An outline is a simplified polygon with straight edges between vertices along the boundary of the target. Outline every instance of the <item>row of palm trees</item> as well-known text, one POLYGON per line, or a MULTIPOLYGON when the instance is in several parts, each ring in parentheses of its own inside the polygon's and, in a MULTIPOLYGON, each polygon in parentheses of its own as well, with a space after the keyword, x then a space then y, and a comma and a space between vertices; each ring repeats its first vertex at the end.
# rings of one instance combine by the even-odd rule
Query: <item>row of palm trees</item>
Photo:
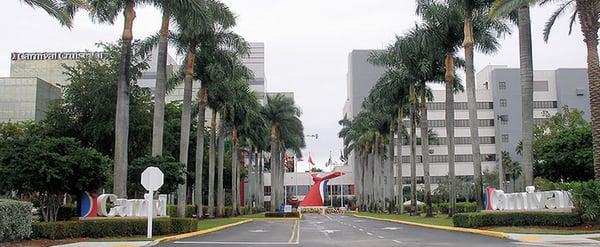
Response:
MULTIPOLYGON (((223 178, 225 139, 230 139, 234 145, 231 154, 232 179, 232 207, 235 215, 240 213, 240 179, 245 164, 253 174, 249 188, 255 203, 261 210, 263 203, 263 154, 270 147, 270 162, 273 193, 270 207, 274 210, 283 200, 283 170, 280 165, 288 149, 300 156, 300 149, 305 146, 302 123, 299 119, 301 112, 292 99, 279 95, 267 98, 264 106, 259 105, 255 94, 251 91, 248 82, 254 76, 241 60, 249 55, 249 45, 242 37, 231 30, 236 24, 235 16, 226 5, 216 0, 22 0, 27 4, 40 7, 59 20, 61 24, 71 28, 74 12, 80 8, 88 10, 93 20, 112 24, 122 12, 125 24, 121 38, 122 49, 119 74, 115 129, 113 192, 120 197, 126 197, 127 155, 129 124, 129 94, 130 72, 132 33, 136 5, 152 5, 162 10, 162 20, 160 30, 157 34, 147 38, 145 43, 158 45, 157 70, 153 125, 152 156, 163 155, 163 140, 165 95, 182 81, 184 90, 181 120, 180 153, 179 159, 183 170, 187 170, 192 115, 197 116, 198 123, 193 202, 196 206, 198 218, 203 216, 203 175, 204 145, 209 147, 209 162, 208 215, 224 215, 224 195, 223 178), (185 55, 184 64, 180 72, 168 79, 167 68, 167 50, 170 45, 176 47, 179 54, 185 55), (209 144, 204 143, 207 106, 213 111, 209 129, 209 144), (193 87, 194 82, 199 82, 201 86, 197 98, 197 113, 192 114, 193 87)), ((188 196, 187 182, 177 187, 177 216, 184 216, 188 196)))
MULTIPOLYGON (((427 216, 432 216, 431 185, 429 174, 429 143, 431 139, 431 131, 427 124, 427 102, 432 100, 432 94, 428 85, 432 83, 445 83, 445 119, 448 153, 449 215, 454 215, 456 199, 454 120, 454 93, 466 90, 470 132, 472 148, 475 198, 479 209, 483 209, 482 158, 479 145, 477 110, 475 90, 474 51, 486 54, 496 52, 499 46, 498 38, 511 32, 509 24, 518 23, 519 32, 523 110, 523 170, 526 185, 533 185, 533 155, 532 151, 533 129, 533 69, 529 5, 539 2, 528 0, 417 0, 416 12, 422 20, 383 51, 373 53, 369 59, 371 63, 384 67, 385 71, 363 103, 363 110, 352 120, 345 118, 339 122, 342 126, 339 136, 344 139, 345 155, 353 154, 357 203, 363 210, 386 210, 404 213, 402 181, 402 145, 410 145, 411 196, 410 213, 417 213, 416 163, 421 162, 423 166, 424 190, 427 216), (388 168, 394 171, 395 183, 388 183, 389 191, 394 191, 394 197, 384 198, 382 178, 386 171, 382 171, 384 162, 394 163, 388 168), (463 68, 465 72, 464 88, 457 74, 456 67, 463 68), (421 146, 421 160, 417 161, 416 146, 419 141, 421 146), (421 139, 417 139, 416 125, 420 124, 421 139), (408 118, 408 131, 405 127, 405 118, 408 118), (461 49, 465 53, 462 58, 458 54, 461 49)), ((571 6, 575 4, 571 25, 578 16, 588 49, 588 72, 590 88, 590 101, 595 132, 600 133, 600 112, 595 102, 600 94, 600 76, 598 68, 597 41, 599 1, 565 1, 551 17, 544 32, 546 41, 549 32, 557 17, 571 6)), ((595 158, 599 153, 600 135, 595 135, 595 158)), ((500 187, 505 174, 499 165, 500 187)), ((600 179, 600 165, 596 161, 596 174, 600 179)), ((541 5, 551 1, 539 1, 541 5)))

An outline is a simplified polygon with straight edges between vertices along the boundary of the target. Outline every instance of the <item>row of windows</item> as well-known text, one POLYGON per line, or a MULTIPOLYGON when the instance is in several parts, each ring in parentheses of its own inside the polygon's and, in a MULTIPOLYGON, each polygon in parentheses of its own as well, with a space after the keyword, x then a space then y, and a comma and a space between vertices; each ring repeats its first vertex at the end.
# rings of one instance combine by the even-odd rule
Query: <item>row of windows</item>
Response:
MULTIPOLYGON (((429 120, 428 123, 428 127, 446 127, 446 121, 444 120, 429 120)), ((494 119, 479 119, 479 127, 493 127, 494 125, 494 119)), ((468 119, 464 119, 462 120, 455 120, 454 123, 455 127, 469 127, 469 121, 468 119)), ((409 120, 404 120, 404 126, 409 126, 409 120)))
MULTIPOLYGON (((455 137, 454 139, 454 143, 458 145, 463 144, 471 144, 471 138, 469 137, 455 137)), ((495 144, 495 137, 493 136, 486 136, 484 137, 479 137, 480 143, 481 144, 495 144)), ((448 145, 447 141, 447 137, 437 137, 437 145, 448 145)))
MULTIPOLYGON (((549 88, 548 81, 534 81, 533 84, 533 91, 535 92, 542 91, 549 91, 549 88)), ((503 81, 499 82, 498 83, 498 88, 501 90, 506 90, 507 86, 507 83, 503 81)), ((516 84, 519 86, 520 88, 520 84, 516 84)))
MULTIPOLYGON (((448 161, 448 155, 429 155, 430 161, 428 162, 433 163, 447 163, 448 161)), ((455 162, 473 162, 473 155, 455 155, 455 162)), ((496 155, 494 154, 481 154, 481 160, 484 161, 496 161, 496 155)), ((410 156, 402 156, 402 163, 410 163, 410 156)), ((416 158, 416 162, 418 163, 422 163, 422 156, 417 154, 416 158)))
MULTIPOLYGON (((536 109, 558 108, 558 104, 557 101, 534 101, 533 104, 533 108, 536 109)), ((507 99, 500 99, 499 101, 500 107, 508 107, 508 104, 507 99)))
MULTIPOLYGON (((307 194, 311 187, 312 186, 306 185, 286 185, 286 193, 289 195, 298 195, 303 196, 307 194), (297 193, 295 192, 297 188, 297 193)), ((340 195, 340 185, 329 185, 326 188, 326 194, 340 195)), ((343 189, 343 195, 349 195, 354 194, 354 185, 341 185, 343 189)), ((264 186, 264 196, 271 196, 271 186, 264 186)))
MULTIPOLYGON (((446 103, 444 102, 430 102, 428 103, 427 104, 427 109, 430 110, 446 110, 446 103)), ((480 109, 493 109, 493 102, 476 102, 477 108, 480 109)), ((455 110, 467 110, 468 106, 467 102, 455 102, 454 105, 455 110)))
MULTIPOLYGON (((448 183, 448 179, 447 176, 430 176, 430 182, 431 184, 435 184, 448 183)), ((465 182, 469 183, 473 181, 473 176, 456 176, 456 180, 461 182, 465 182)), ((411 184, 411 176, 407 177, 403 176, 403 184, 411 184)), ((424 177, 422 176, 417 176, 416 179, 417 184, 423 184, 424 182, 424 177)))

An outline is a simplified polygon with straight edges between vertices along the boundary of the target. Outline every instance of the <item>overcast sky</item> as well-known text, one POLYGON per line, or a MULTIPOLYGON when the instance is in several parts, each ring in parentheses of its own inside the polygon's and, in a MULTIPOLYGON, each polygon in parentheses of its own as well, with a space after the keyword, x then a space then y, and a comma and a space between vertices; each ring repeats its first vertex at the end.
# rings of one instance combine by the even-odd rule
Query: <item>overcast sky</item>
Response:
MULTIPOLYGON (((234 29, 249 41, 265 42, 265 58, 267 91, 294 91, 296 101, 303 111, 302 119, 305 127, 305 134, 319 134, 319 140, 307 138, 307 147, 303 155, 307 158, 310 151, 314 161, 321 166, 327 161, 331 149, 333 159, 338 160, 342 142, 336 137, 339 129, 337 121, 342 118, 342 110, 346 95, 346 78, 349 52, 354 49, 381 49, 394 39, 395 35, 401 35, 418 20, 414 13, 415 3, 411 0, 306 0, 302 1, 288 0, 223 0, 238 16, 238 26, 234 29)), ((122 28, 122 18, 113 26, 91 23, 86 13, 80 13, 76 16, 74 28, 70 30, 59 26, 57 22, 40 10, 35 10, 17 0, 3 0, 0 9, 0 33, 4 34, 0 41, 0 77, 9 76, 11 52, 39 51, 75 51, 95 49, 94 44, 100 41, 110 42, 119 39, 122 28)), ((585 49, 579 26, 575 25, 573 34, 568 36, 567 18, 560 19, 547 45, 542 39, 543 25, 555 7, 532 8, 534 59, 534 69, 553 69, 561 67, 585 67, 585 49)), ((515 27, 514 35, 503 38, 501 51, 489 56, 476 54, 476 71, 489 64, 501 64, 518 67, 518 46, 517 31, 515 27)), ((134 38, 142 38, 159 30, 161 17, 159 11, 149 7, 137 8, 137 17, 134 24, 134 38)), ((307 168, 306 159, 301 164, 300 169, 307 168)))

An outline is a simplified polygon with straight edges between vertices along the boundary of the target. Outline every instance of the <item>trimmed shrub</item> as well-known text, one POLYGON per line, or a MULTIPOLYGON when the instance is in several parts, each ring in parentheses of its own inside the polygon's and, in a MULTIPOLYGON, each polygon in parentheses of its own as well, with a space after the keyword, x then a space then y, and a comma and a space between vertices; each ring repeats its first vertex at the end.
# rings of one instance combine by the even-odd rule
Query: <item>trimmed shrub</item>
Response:
POLYGON ((453 220, 454 226, 460 227, 473 228, 492 226, 553 226, 568 227, 580 225, 582 222, 580 217, 575 213, 547 212, 477 212, 475 213, 460 213, 453 216, 453 220))
MULTIPOLYGON (((87 237, 92 238, 123 236, 137 236, 146 234, 147 219, 99 219, 97 220, 63 221, 61 222, 36 222, 32 224, 32 239, 54 239, 77 238, 87 237)), ((193 219, 183 218, 160 218, 153 220, 153 234, 158 235, 162 235, 174 233, 183 233, 197 231, 197 221, 193 219)))
MULTIPOLYGON (((196 206, 194 205, 186 205, 185 212, 185 217, 188 218, 192 218, 196 213, 196 206)), ((167 205, 167 215, 173 218, 177 217, 177 209, 176 205, 167 205)), ((207 208, 205 205, 203 208, 203 211, 206 215, 207 209, 207 208)))
POLYGON ((297 218, 300 217, 299 213, 297 212, 267 212, 266 214, 265 212, 265 217, 269 218, 274 217, 274 218, 289 217, 293 217, 297 218))
POLYGON ((0 199, 0 242, 8 242, 19 241, 30 236, 32 226, 32 204, 28 202, 0 199))
MULTIPOLYGON (((477 206, 476 202, 457 202, 456 205, 456 212, 454 213, 460 213, 477 212, 477 206)), ((449 204, 447 203, 441 203, 437 205, 437 211, 443 214, 447 214, 449 209, 449 204)), ((436 208, 434 204, 434 211, 435 209, 436 208)))
POLYGON ((58 211, 57 220, 58 221, 64 221, 69 220, 75 218, 79 216, 79 214, 77 210, 77 206, 73 204, 68 204, 61 206, 58 211))

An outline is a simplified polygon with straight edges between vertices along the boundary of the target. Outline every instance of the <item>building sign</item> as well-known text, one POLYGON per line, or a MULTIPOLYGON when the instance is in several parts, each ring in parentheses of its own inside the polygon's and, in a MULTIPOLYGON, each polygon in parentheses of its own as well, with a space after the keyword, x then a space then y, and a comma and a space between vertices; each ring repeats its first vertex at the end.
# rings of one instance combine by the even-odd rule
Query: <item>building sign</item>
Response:
MULTIPOLYGON (((142 217, 147 216, 148 201, 144 199, 118 199, 116 195, 112 194, 103 194, 97 197, 86 192, 82 195, 81 206, 81 217, 93 217, 97 216, 104 217, 142 217), (113 207, 109 209, 107 206, 110 202, 113 207)), ((153 200, 153 216, 167 216, 166 210, 167 204, 167 195, 159 195, 159 200, 153 200)))
POLYGON ((486 210, 538 210, 565 209, 570 209, 574 208, 570 193, 566 191, 549 191, 535 192, 535 187, 529 185, 526 189, 527 192, 519 193, 504 193, 504 191, 491 188, 487 188, 486 206, 486 210))
POLYGON ((15 61, 20 60, 77 60, 85 58, 90 58, 105 59, 108 57, 108 53, 104 52, 33 52, 21 53, 13 52, 11 55, 11 60, 15 61))

